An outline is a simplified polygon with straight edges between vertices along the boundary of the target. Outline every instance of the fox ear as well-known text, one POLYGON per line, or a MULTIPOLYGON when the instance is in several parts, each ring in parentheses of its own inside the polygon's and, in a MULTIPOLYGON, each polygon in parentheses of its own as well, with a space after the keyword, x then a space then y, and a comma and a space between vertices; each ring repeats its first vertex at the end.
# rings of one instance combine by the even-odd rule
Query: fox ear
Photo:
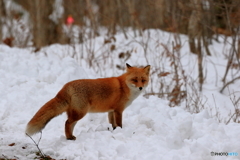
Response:
POLYGON ((150 69, 150 65, 147 65, 147 66, 143 68, 146 74, 149 75, 150 69))
POLYGON ((127 62, 126 65, 128 69, 132 67, 133 66, 130 66, 127 62))

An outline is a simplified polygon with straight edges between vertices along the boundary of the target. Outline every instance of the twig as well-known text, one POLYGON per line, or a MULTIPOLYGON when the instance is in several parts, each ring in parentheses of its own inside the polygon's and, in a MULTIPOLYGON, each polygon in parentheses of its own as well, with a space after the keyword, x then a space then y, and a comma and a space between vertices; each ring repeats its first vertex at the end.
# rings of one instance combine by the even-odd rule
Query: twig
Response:
POLYGON ((239 77, 237 77, 233 79, 224 85, 222 89, 221 88, 220 93, 222 93, 225 88, 232 83, 234 83, 234 81, 240 79, 240 75, 239 77))
POLYGON ((38 149, 40 154, 42 158, 47 158, 45 154, 43 153, 39 147, 39 144, 41 140, 42 135, 42 131, 38 142, 37 144, 35 141, 31 136, 26 133, 26 134, 34 143, 38 149))
POLYGON ((11 160, 3 154, 1 155, 7 160, 11 160))
POLYGON ((212 93, 212 96, 213 98, 216 111, 216 115, 215 115, 217 118, 220 123, 219 114, 219 110, 217 109, 215 97, 212 93))
POLYGON ((229 123, 236 113, 233 113, 233 114, 226 123, 227 126, 229 123))

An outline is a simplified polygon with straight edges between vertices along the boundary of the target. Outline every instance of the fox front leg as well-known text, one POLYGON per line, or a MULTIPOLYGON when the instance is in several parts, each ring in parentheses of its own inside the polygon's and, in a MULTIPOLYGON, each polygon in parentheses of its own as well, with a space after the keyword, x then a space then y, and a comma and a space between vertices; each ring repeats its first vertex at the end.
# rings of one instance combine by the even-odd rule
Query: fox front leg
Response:
POLYGON ((116 124, 114 111, 110 111, 112 112, 108 112, 109 123, 112 124, 113 129, 115 129, 117 125, 116 124))
POLYGON ((115 121, 116 123, 116 127, 114 129, 117 127, 121 127, 122 129, 122 111, 114 111, 115 121))
POLYGON ((112 111, 108 113, 109 122, 112 124, 113 129, 116 129, 116 127, 121 127, 122 129, 122 111, 112 111))

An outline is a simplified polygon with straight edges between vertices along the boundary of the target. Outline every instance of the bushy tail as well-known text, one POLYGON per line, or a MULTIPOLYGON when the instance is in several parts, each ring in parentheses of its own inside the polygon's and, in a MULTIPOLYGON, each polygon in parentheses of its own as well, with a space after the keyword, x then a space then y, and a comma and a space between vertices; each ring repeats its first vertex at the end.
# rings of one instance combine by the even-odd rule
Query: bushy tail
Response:
POLYGON ((56 97, 49 101, 44 105, 43 105, 29 122, 27 125, 25 133, 30 136, 41 131, 51 119, 66 111, 68 106, 67 102, 64 101, 56 97))

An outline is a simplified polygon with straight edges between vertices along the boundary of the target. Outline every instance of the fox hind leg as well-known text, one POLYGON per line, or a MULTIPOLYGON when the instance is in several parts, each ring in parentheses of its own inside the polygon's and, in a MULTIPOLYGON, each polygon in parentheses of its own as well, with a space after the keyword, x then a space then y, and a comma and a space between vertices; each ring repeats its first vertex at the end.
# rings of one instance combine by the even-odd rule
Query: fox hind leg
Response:
POLYGON ((76 140, 76 138, 73 134, 74 126, 76 125, 77 121, 84 117, 85 116, 87 112, 81 111, 81 112, 73 110, 67 112, 68 118, 65 124, 65 133, 67 140, 76 140))

